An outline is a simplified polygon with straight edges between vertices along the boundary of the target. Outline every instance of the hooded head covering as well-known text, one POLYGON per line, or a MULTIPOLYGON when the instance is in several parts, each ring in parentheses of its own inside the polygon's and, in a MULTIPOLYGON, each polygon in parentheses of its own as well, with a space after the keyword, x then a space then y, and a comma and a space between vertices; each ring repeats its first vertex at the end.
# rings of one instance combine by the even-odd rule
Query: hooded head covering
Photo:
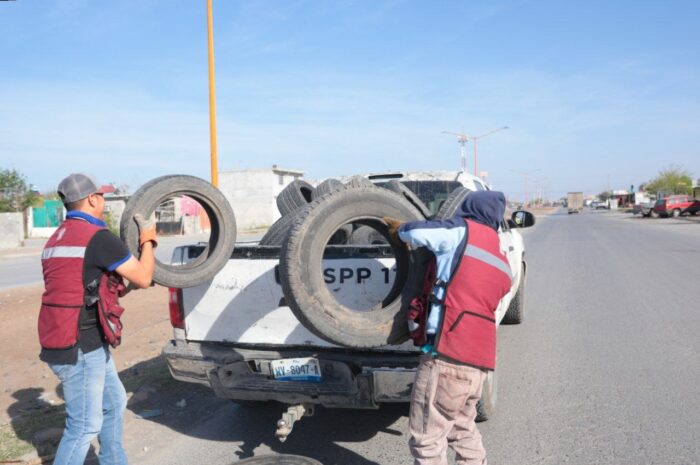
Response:
POLYGON ((479 191, 468 194, 455 215, 461 217, 472 220, 490 227, 495 230, 498 230, 499 225, 504 216, 506 203, 504 193, 496 191, 479 191))

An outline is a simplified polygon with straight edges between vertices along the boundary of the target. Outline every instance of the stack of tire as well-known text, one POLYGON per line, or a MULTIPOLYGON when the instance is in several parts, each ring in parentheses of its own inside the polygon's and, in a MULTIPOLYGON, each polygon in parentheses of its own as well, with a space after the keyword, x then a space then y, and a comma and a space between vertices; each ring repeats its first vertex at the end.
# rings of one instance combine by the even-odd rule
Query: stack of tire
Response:
MULTIPOLYGON (((300 178, 286 187, 277 198, 277 205, 282 215, 261 240, 259 245, 280 247, 280 277, 286 301, 298 319, 311 331, 327 341, 348 347, 367 348, 401 343, 408 338, 403 310, 422 286, 424 270, 431 255, 424 250, 410 252, 401 244, 391 243, 384 217, 391 217, 403 221, 425 220, 431 216, 430 212, 415 194, 398 182, 392 180, 381 189, 362 176, 354 176, 344 183, 334 179, 324 181, 315 187, 300 178), (368 311, 359 312, 339 304, 324 283, 321 266, 326 245, 333 244, 365 245, 381 243, 391 247, 397 270, 393 286, 380 305, 368 311)), ((209 241, 203 253, 195 260, 183 266, 174 266, 157 261, 153 281, 164 286, 181 288, 196 286, 210 279, 223 268, 231 256, 236 241, 236 225, 234 213, 222 193, 208 182, 192 176, 172 175, 157 178, 145 184, 130 199, 123 213, 120 228, 122 238, 134 254, 138 254, 138 230, 132 218, 137 212, 149 218, 163 201, 181 195, 191 197, 200 203, 209 217, 212 226, 209 241)), ((458 187, 443 204, 434 218, 447 218, 452 216, 469 191, 458 187)))

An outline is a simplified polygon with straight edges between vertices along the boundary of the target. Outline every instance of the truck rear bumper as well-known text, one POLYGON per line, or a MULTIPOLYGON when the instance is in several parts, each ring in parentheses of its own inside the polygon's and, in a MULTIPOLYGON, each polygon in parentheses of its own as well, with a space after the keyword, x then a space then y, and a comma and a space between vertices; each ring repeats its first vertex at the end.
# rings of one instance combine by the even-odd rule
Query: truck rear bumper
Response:
POLYGON ((307 403, 318 404, 328 407, 363 408, 375 408, 382 402, 409 402, 419 354, 415 352, 382 352, 313 348, 255 348, 213 343, 201 343, 173 340, 163 350, 171 373, 176 380, 209 385, 218 397, 249 401, 277 401, 288 404, 307 403), (270 361, 297 357, 316 357, 321 365, 323 382, 287 381, 276 380, 270 369, 270 361))

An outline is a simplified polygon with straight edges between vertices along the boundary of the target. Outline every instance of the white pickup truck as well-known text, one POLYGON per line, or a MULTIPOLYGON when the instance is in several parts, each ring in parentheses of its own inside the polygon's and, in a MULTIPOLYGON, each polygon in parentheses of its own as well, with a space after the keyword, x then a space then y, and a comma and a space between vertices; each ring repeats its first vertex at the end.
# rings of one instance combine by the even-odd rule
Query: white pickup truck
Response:
MULTIPOLYGON (((419 351, 411 342, 371 349, 355 349, 335 345, 320 338, 305 328, 285 302, 279 274, 280 246, 259 246, 255 243, 238 243, 229 261, 214 278, 196 287, 170 290, 170 312, 175 338, 163 349, 171 372, 176 379, 210 386, 217 396, 241 402, 278 401, 290 407, 278 423, 277 436, 283 441, 290 432, 295 420, 313 413, 313 406, 348 408, 377 408, 383 402, 409 402, 419 351)), ((323 261, 323 274, 326 285, 339 301, 354 308, 364 308, 382 300, 392 286, 395 269, 391 248, 386 245, 350 245, 328 246, 323 261)), ((379 187, 390 180, 397 180, 409 188, 434 212, 455 187, 463 186, 472 191, 490 189, 482 180, 461 172, 433 172, 429 173, 388 173, 366 176, 379 187)), ((502 299, 496 314, 496 322, 519 323, 522 319, 526 264, 523 241, 515 218, 503 221, 499 232, 502 250, 507 256, 514 277, 510 293, 502 299)), ((487 380, 480 409, 482 420, 491 414, 495 405, 495 374, 487 380)), ((203 248, 202 244, 177 248, 173 255, 175 263, 184 263, 195 258, 203 248)))

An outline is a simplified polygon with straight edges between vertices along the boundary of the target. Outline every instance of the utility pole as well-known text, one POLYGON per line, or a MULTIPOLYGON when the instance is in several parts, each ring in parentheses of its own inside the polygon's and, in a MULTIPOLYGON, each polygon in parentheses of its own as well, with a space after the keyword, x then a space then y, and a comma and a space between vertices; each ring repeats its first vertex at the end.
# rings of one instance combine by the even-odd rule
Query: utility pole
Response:
POLYGON ((474 173, 477 177, 479 172, 478 169, 477 143, 477 141, 480 139, 497 132, 508 129, 510 128, 508 126, 504 126, 490 131, 479 136, 473 136, 469 138, 473 141, 474 166, 474 173))
POLYGON ((466 162, 466 146, 467 142, 472 141, 473 143, 474 169, 473 175, 479 177, 478 165, 477 142, 480 139, 499 131, 510 128, 507 126, 503 127, 500 127, 478 136, 471 136, 464 133, 464 131, 458 133, 447 131, 442 131, 442 133, 457 136, 457 140, 461 147, 461 157, 462 171, 467 173, 466 162))
POLYGON ((211 183, 218 188, 218 169, 216 123, 216 108, 215 85, 214 56, 213 25, 212 0, 207 0, 207 19, 208 41, 208 60, 209 82, 209 99, 210 121, 210 153, 211 175, 211 183))
POLYGON ((535 172, 539 171, 539 169, 535 169, 524 171, 511 169, 511 172, 512 171, 521 175, 524 177, 524 207, 526 208, 528 205, 528 179, 529 175, 535 172))

